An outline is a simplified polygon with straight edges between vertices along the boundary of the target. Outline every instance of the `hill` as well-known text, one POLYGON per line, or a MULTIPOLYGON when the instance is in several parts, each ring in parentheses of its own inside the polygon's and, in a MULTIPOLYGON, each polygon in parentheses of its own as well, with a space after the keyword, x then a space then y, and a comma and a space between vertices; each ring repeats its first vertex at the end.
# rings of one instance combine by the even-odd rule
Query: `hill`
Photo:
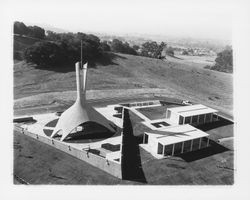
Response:
POLYGON ((13 43, 14 47, 13 45, 14 53, 14 59, 20 60, 22 58, 20 57, 23 51, 28 47, 32 45, 37 42, 41 41, 40 39, 24 36, 23 36, 16 34, 15 33, 13 43))
MULTIPOLYGON (((206 104, 220 109, 225 112, 232 115, 232 82, 233 78, 231 74, 226 74, 214 71, 203 69, 203 65, 189 63, 176 58, 169 60, 162 60, 123 54, 117 54, 109 53, 111 61, 105 64, 96 64, 94 68, 89 68, 88 73, 88 90, 114 90, 121 91, 121 89, 138 89, 142 90, 150 88, 158 88, 166 90, 166 94, 171 92, 182 99, 187 99, 206 104)), ((74 67, 64 68, 60 66, 53 68, 53 71, 49 70, 39 69, 39 66, 32 65, 21 61, 14 64, 14 98, 17 99, 43 93, 53 92, 70 91, 75 90, 75 74, 74 67)), ((127 90, 123 92, 126 97, 127 90)))

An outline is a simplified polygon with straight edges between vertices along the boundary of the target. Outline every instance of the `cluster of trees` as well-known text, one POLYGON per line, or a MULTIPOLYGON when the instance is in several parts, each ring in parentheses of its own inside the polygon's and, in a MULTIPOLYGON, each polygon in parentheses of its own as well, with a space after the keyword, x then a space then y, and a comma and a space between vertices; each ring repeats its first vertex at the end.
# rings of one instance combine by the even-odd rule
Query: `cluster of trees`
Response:
POLYGON ((22 56, 20 56, 18 51, 18 57, 24 58, 28 62, 34 63, 38 65, 42 65, 47 66, 55 65, 63 63, 74 63, 80 60, 81 56, 81 45, 82 47, 82 55, 83 61, 94 61, 100 57, 104 55, 104 52, 109 51, 137 55, 136 51, 126 42, 122 42, 116 39, 109 43, 106 41, 101 42, 99 38, 92 34, 87 34, 79 32, 77 33, 56 33, 52 31, 47 31, 45 36, 45 30, 37 26, 27 26, 22 22, 17 22, 17 20, 14 24, 14 34, 16 34, 42 39, 27 48, 22 52, 22 56))
POLYGON ((28 62, 34 63, 38 65, 45 65, 43 64, 49 65, 49 66, 58 64, 66 60, 67 55, 64 52, 63 46, 57 43, 49 42, 45 41, 47 42, 38 42, 33 45, 25 50, 24 55, 24 59, 28 62))
POLYGON ((189 52, 187 50, 183 50, 182 55, 189 55, 189 52))
POLYGON ((36 43, 25 50, 24 57, 27 62, 31 62, 40 65, 42 64, 53 65, 64 63, 74 63, 80 60, 81 56, 81 45, 82 47, 82 55, 83 61, 93 61, 101 55, 105 46, 101 46, 100 40, 97 36, 90 34, 86 34, 79 32, 75 34, 73 33, 56 33, 48 30, 46 38, 47 40, 40 42, 36 43))
POLYGON ((163 57, 167 56, 165 55, 174 56, 174 48, 170 46, 168 46, 164 48, 162 54, 163 57))
POLYGON ((111 50, 113 52, 137 55, 155 58, 161 58, 166 54, 174 56, 173 48, 169 47, 163 42, 159 44, 153 41, 144 43, 140 46, 136 45, 130 46, 128 42, 124 42, 118 39, 114 39, 110 42, 104 41, 101 42, 99 38, 92 34, 87 34, 79 32, 77 33, 56 33, 52 31, 47 31, 45 36, 45 32, 43 28, 36 26, 26 26, 24 23, 15 21, 14 26, 14 33, 16 34, 28 36, 41 39, 40 41, 35 43, 24 50, 21 57, 23 57, 27 62, 31 62, 40 65, 48 66, 55 65, 63 63, 74 63, 80 60, 81 56, 81 45, 82 47, 82 55, 83 61, 95 61, 101 56, 108 55, 103 53, 111 50))
POLYGON ((209 69, 223 72, 232 73, 233 71, 233 51, 231 47, 227 47, 226 49, 222 51, 217 54, 217 58, 215 60, 215 65, 211 66, 207 66, 204 68, 209 68, 209 69))
POLYGON ((24 35, 26 36, 42 39, 46 38, 45 37, 45 30, 43 28, 36 26, 26 26, 23 22, 19 22, 18 21, 14 22, 14 34, 24 35))
POLYGON ((117 39, 113 39, 110 45, 110 47, 111 51, 119 53, 131 54, 132 55, 137 55, 137 54, 136 50, 131 47, 130 47, 129 43, 125 42, 123 42, 117 39))
POLYGON ((154 41, 150 42, 151 41, 143 43, 141 47, 141 51, 139 55, 147 57, 156 58, 160 59, 165 57, 167 56, 165 55, 174 56, 174 48, 171 48, 173 47, 167 45, 166 43, 162 42, 159 44, 156 42, 154 41))
POLYGON ((162 52, 163 50, 166 46, 167 45, 163 42, 162 41, 160 45, 156 44, 158 43, 154 41, 152 42, 146 42, 142 44, 141 52, 140 55, 147 57, 157 58, 161 58, 162 56, 162 52))
POLYGON ((113 41, 109 43, 111 52, 112 51, 115 52, 128 54, 137 55, 154 58, 158 58, 159 59, 166 56, 167 55, 174 56, 174 50, 172 47, 168 47, 166 43, 162 42, 159 45, 157 42, 153 41, 149 41, 144 43, 140 46, 136 45, 130 46, 129 43, 125 42, 123 42, 117 39, 113 39, 113 41))

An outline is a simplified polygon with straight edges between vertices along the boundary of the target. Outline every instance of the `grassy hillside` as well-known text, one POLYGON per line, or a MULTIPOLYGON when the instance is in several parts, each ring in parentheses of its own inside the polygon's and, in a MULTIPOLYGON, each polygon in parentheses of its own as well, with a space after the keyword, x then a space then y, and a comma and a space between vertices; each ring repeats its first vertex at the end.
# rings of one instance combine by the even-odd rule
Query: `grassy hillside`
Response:
POLYGON ((24 50, 28 47, 34 44, 35 43, 40 41, 40 39, 33 38, 24 36, 16 35, 14 35, 13 45, 14 51, 14 55, 15 57, 13 58, 21 60, 19 59, 21 59, 21 55, 24 50))
MULTIPOLYGON (((194 64, 175 58, 171 58, 171 60, 162 60, 123 54, 110 54, 112 57, 112 61, 105 64, 98 64, 93 68, 89 68, 88 73, 88 78, 87 82, 88 86, 88 90, 127 89, 162 88, 180 95, 183 98, 192 100, 219 107, 230 112, 232 111, 232 83, 233 79, 232 75, 204 69, 198 64, 192 65, 194 64)), ((37 67, 21 61, 14 64, 14 98, 16 99, 46 92, 53 92, 75 90, 75 76, 74 67, 61 69, 63 68, 59 66, 52 71, 40 69, 37 67)))

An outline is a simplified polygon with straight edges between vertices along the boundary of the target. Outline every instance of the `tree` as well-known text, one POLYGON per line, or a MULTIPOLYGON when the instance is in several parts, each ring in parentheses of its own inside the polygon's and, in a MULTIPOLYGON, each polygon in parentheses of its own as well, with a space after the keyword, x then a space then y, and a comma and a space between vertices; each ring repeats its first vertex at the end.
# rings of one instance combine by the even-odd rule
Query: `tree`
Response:
POLYGON ((141 55, 143 56, 150 57, 154 57, 154 52, 156 52, 158 48, 158 46, 156 42, 146 42, 142 44, 142 50, 141 55))
POLYGON ((101 41, 100 47, 102 50, 103 51, 110 51, 111 49, 107 42, 108 41, 103 41, 102 43, 101 41))
POLYGON ((162 57, 162 53, 163 49, 167 46, 166 43, 162 42, 161 43, 158 47, 154 55, 156 59, 157 58, 161 58, 162 57))
POLYGON ((113 52, 117 52, 124 53, 123 44, 120 40, 116 39, 112 39, 114 40, 111 42, 111 49, 113 52))
POLYGON ((189 54, 187 50, 183 50, 182 55, 189 55, 189 54))
POLYGON ((133 45, 132 48, 136 51, 137 51, 141 48, 137 45, 133 45))
POLYGON ((128 54, 137 55, 136 51, 132 48, 130 47, 129 43, 126 42, 124 43, 121 41, 117 39, 113 39, 113 41, 111 43, 111 51, 115 52, 128 54))
POLYGON ((29 30, 23 22, 21 22, 15 21, 14 24, 14 34, 26 35, 27 34, 29 30))
POLYGON ((227 46, 225 49, 217 54, 217 58, 215 60, 215 64, 212 66, 208 66, 208 65, 203 68, 214 70, 223 72, 232 73, 233 71, 233 52, 231 47, 227 46))
POLYGON ((100 40, 97 36, 90 34, 79 33, 75 34, 71 33, 62 33, 58 34, 48 30, 46 38, 55 42, 44 41, 34 45, 25 51, 25 59, 27 62, 31 62, 35 63, 39 65, 42 64, 55 65, 62 62, 67 62, 68 64, 76 62, 80 60, 81 56, 81 42, 82 44, 82 57, 84 62, 89 61, 93 61, 97 60, 100 55, 101 55, 102 51, 100 40))
POLYGON ((28 26, 29 31, 28 32, 28 36, 36 38, 43 39, 45 38, 45 30, 43 28, 36 26, 28 26))
POLYGON ((64 61, 65 61, 65 55, 59 45, 53 42, 37 42, 32 46, 26 49, 24 53, 24 58, 27 62, 31 62, 36 64, 39 65, 55 65, 64 61))
POLYGON ((170 56, 174 56, 174 50, 171 46, 167 48, 166 49, 166 54, 170 56))
POLYGON ((126 43, 123 43, 124 47, 124 53, 130 54, 133 55, 137 55, 137 52, 131 47, 130 46, 128 42, 124 42, 126 43))
POLYGON ((153 41, 154 42, 146 42, 142 44, 142 50, 141 55, 143 56, 155 58, 161 58, 162 52, 166 45, 164 42, 161 42, 160 46, 159 44, 158 46, 157 42, 153 41))
POLYGON ((217 58, 215 60, 215 64, 211 69, 219 71, 228 72, 233 72, 233 54, 232 56, 233 52, 232 49, 227 47, 227 49, 226 49, 221 52, 217 54, 217 58))
POLYGON ((49 40, 56 41, 60 40, 60 35, 52 31, 48 30, 47 32, 46 30, 46 39, 49 40))

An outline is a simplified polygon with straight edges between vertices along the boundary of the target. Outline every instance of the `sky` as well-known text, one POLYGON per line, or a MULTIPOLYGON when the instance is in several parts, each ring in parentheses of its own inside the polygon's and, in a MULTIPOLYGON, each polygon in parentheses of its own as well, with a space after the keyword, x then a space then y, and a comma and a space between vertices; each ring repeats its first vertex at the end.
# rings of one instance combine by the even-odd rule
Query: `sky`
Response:
POLYGON ((173 1, 153 0, 129 0, 125 1, 117 0, 94 0, 90 1, 84 0, 79 1, 75 0, 68 1, 50 0, 36 1, 26 0, 20 1, 5 1, 11 8, 11 19, 21 21, 28 24, 47 24, 54 27, 63 29, 74 32, 78 31, 87 32, 87 31, 96 32, 118 34, 144 34, 182 37, 205 38, 230 40, 232 32, 232 14, 233 4, 228 1, 203 1, 191 0, 185 1, 177 0, 173 1))

